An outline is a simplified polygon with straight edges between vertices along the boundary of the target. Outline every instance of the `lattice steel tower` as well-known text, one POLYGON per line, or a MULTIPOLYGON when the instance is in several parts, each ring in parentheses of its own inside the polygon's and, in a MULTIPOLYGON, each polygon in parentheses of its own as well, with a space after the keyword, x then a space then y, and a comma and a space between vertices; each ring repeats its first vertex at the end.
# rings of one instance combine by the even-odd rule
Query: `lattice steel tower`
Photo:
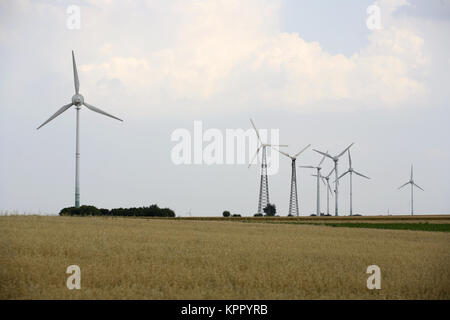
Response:
POLYGON ((266 146, 265 144, 262 148, 262 159, 261 170, 260 187, 259 196, 258 209, 257 213, 263 214, 263 211, 269 202, 270 204, 269 197, 268 180, 267 171, 266 146))
POLYGON ((296 158, 292 159, 292 165, 291 186, 290 196, 289 207, 289 215, 295 216, 299 216, 298 202, 297 191, 296 169, 295 162, 296 164, 296 158))
POLYGON ((296 161, 297 157, 307 149, 311 146, 309 145, 308 145, 296 154, 292 156, 289 154, 279 150, 278 151, 282 154, 290 158, 291 160, 291 167, 292 165, 291 174, 291 188, 290 192, 289 211, 289 215, 295 216, 299 216, 299 209, 298 202, 297 189, 296 168, 296 161))

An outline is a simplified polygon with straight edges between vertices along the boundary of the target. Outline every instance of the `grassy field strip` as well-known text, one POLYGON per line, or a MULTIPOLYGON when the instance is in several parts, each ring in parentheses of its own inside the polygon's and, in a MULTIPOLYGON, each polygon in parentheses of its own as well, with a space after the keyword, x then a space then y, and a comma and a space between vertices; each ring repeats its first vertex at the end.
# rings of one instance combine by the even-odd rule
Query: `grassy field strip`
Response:
MULTIPOLYGON (((334 227, 359 228, 383 229, 398 230, 428 231, 437 232, 450 232, 450 224, 446 223, 442 224, 436 223, 415 223, 411 222, 407 223, 393 223, 389 222, 383 223, 378 223, 374 222, 368 223, 348 222, 334 223, 310 222, 296 222, 264 221, 260 221, 260 223, 287 224, 308 225, 312 225, 334 227)), ((252 223, 256 221, 251 221, 252 223)))
MULTIPOLYGON (((429 223, 450 224, 450 215, 438 215, 440 216, 432 215, 428 216, 424 215, 419 216, 341 216, 337 217, 333 216, 329 217, 311 217, 307 216, 295 217, 230 217, 226 218, 222 217, 177 217, 176 220, 200 220, 223 221, 236 221, 263 222, 267 221, 272 222, 272 221, 293 222, 312 222, 317 223, 325 222, 338 223, 358 222, 371 223, 429 223)), ((149 218, 153 220, 158 218, 149 218)))

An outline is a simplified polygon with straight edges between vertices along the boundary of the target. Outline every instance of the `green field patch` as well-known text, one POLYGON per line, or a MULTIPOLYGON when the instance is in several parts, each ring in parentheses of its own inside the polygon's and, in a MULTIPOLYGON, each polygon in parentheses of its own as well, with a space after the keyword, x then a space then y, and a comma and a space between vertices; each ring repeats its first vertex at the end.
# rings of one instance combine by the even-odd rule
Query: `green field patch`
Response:
POLYGON ((355 223, 322 223, 300 222, 265 222, 268 223, 297 224, 318 225, 323 226, 336 227, 359 228, 383 229, 398 230, 428 231, 441 232, 450 232, 450 224, 424 223, 355 223))

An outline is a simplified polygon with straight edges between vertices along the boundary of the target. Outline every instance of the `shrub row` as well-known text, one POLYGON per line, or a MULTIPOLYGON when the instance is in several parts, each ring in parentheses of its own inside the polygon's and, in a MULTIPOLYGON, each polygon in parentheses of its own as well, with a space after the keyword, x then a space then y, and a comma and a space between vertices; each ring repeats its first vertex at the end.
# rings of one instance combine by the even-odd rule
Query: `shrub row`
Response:
POLYGON ((78 208, 74 207, 68 207, 61 210, 59 214, 62 216, 128 216, 151 217, 175 217, 175 212, 168 208, 160 208, 155 204, 148 207, 139 207, 125 208, 103 209, 99 209, 94 206, 87 206, 83 205, 78 208))

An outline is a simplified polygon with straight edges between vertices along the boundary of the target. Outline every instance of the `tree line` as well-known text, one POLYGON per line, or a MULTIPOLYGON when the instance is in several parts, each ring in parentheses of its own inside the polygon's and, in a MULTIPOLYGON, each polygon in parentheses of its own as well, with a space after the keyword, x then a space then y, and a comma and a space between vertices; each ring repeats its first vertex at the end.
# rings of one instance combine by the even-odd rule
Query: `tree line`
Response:
POLYGON ((90 206, 84 205, 77 208, 75 207, 71 207, 63 208, 58 215, 63 216, 126 216, 149 217, 176 217, 175 213, 172 209, 168 208, 161 208, 154 204, 147 207, 118 208, 108 209, 101 208, 97 208, 94 206, 90 206))
MULTIPOLYGON (((276 206, 277 205, 268 203, 266 207, 263 210, 266 216, 276 216, 276 206)), ((222 212, 223 217, 241 217, 241 215, 239 214, 231 214, 230 211, 227 210, 222 212)), ((264 216, 262 213, 258 213, 254 214, 254 217, 260 217, 264 216)))

